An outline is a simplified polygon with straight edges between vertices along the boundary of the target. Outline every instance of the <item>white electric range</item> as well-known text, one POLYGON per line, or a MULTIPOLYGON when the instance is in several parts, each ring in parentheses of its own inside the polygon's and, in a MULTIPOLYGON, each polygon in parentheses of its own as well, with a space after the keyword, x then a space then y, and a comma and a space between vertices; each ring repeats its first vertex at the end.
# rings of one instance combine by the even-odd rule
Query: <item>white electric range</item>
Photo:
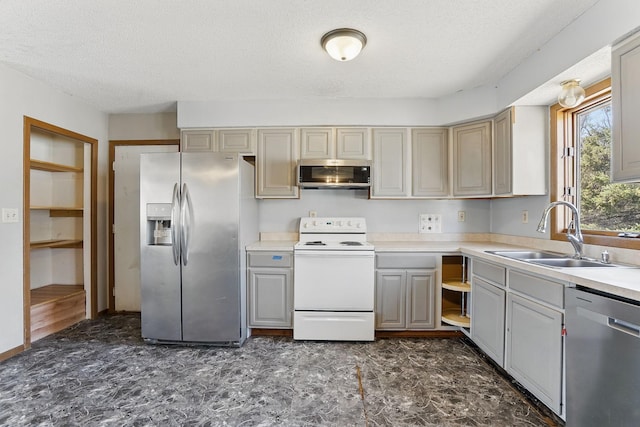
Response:
POLYGON ((366 241, 366 222, 364 218, 322 218, 304 217, 300 219, 299 234, 299 241, 294 247, 294 339, 304 340, 374 341, 374 246, 366 241))

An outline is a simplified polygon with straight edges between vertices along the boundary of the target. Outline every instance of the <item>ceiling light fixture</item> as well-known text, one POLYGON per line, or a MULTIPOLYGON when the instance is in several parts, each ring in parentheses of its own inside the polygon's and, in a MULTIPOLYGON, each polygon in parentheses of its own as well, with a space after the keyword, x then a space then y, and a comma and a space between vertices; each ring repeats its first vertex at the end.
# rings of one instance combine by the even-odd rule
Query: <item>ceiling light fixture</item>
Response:
POLYGON ((558 97, 558 103, 563 107, 568 108, 572 108, 577 106, 583 101, 585 97, 585 93, 584 89, 580 85, 580 79, 572 79, 561 82, 562 89, 558 97))
POLYGON ((326 33, 321 39, 321 44, 324 50, 334 59, 340 61, 348 61, 354 59, 361 51, 365 47, 367 40, 365 35, 358 30, 346 28, 341 28, 326 33))

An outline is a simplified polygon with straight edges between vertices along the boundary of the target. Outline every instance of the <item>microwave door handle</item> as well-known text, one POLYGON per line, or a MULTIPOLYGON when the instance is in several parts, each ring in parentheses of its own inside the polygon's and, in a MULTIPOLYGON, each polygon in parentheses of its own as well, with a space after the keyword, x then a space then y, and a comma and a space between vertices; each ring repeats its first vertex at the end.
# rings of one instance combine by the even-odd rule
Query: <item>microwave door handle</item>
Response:
POLYGON ((174 186, 171 205, 171 244, 174 264, 179 266, 180 252, 180 199, 179 184, 175 182, 174 186))

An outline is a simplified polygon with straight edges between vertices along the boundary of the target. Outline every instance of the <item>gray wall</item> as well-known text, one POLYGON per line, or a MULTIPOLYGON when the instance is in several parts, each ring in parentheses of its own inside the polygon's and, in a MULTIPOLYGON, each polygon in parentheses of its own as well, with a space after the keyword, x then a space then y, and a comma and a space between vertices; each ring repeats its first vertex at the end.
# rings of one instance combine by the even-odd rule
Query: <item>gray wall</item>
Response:
POLYGON ((109 117, 109 126, 108 131, 110 140, 149 140, 180 139, 180 132, 177 126, 177 117, 175 112, 167 112, 165 113, 143 114, 111 114, 109 117))
POLYGON ((421 213, 442 214, 442 233, 475 232, 482 233, 490 231, 490 200, 367 200, 367 192, 363 190, 313 190, 307 189, 301 191, 300 199, 284 200, 260 200, 260 232, 298 232, 298 218, 309 215, 309 211, 316 211, 318 216, 339 216, 343 217, 354 216, 367 218, 368 233, 418 233, 419 216, 421 213), (466 212, 466 222, 457 222, 457 213, 460 209, 466 212))
MULTIPOLYGON (((499 199, 492 200, 490 204, 490 231, 493 233, 514 235, 527 237, 542 238, 546 236, 536 231, 537 225, 544 209, 549 202, 549 195, 544 196, 534 196, 499 199), (523 224, 521 220, 523 210, 528 211, 529 219, 529 223, 523 224)), ((546 237, 548 238, 548 231, 546 237)))
POLYGON ((19 209, 21 221, 17 223, 0 223, 0 322, 3 326, 0 336, 0 354, 23 344, 23 252, 23 156, 23 117, 28 116, 97 139, 98 163, 97 177, 98 181, 97 197, 98 209, 96 213, 98 226, 97 245, 97 296, 99 309, 106 308, 107 246, 107 223, 106 216, 108 143, 107 138, 107 115, 78 99, 0 64, 0 92, 2 99, 0 103, 0 130, 3 153, 0 157, 0 174, 3 184, 0 194, 0 207, 19 209))

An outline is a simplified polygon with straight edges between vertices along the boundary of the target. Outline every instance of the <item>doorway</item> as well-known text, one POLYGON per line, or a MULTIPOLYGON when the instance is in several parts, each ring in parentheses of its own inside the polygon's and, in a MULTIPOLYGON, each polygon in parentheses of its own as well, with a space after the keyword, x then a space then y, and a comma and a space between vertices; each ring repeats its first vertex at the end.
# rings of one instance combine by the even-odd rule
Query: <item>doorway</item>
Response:
POLYGON ((139 159, 141 153, 164 152, 179 152, 179 140, 134 140, 132 141, 110 141, 109 158, 111 166, 109 184, 109 222, 112 228, 109 238, 109 290, 108 295, 110 312, 140 312, 140 304, 139 207, 139 159))

